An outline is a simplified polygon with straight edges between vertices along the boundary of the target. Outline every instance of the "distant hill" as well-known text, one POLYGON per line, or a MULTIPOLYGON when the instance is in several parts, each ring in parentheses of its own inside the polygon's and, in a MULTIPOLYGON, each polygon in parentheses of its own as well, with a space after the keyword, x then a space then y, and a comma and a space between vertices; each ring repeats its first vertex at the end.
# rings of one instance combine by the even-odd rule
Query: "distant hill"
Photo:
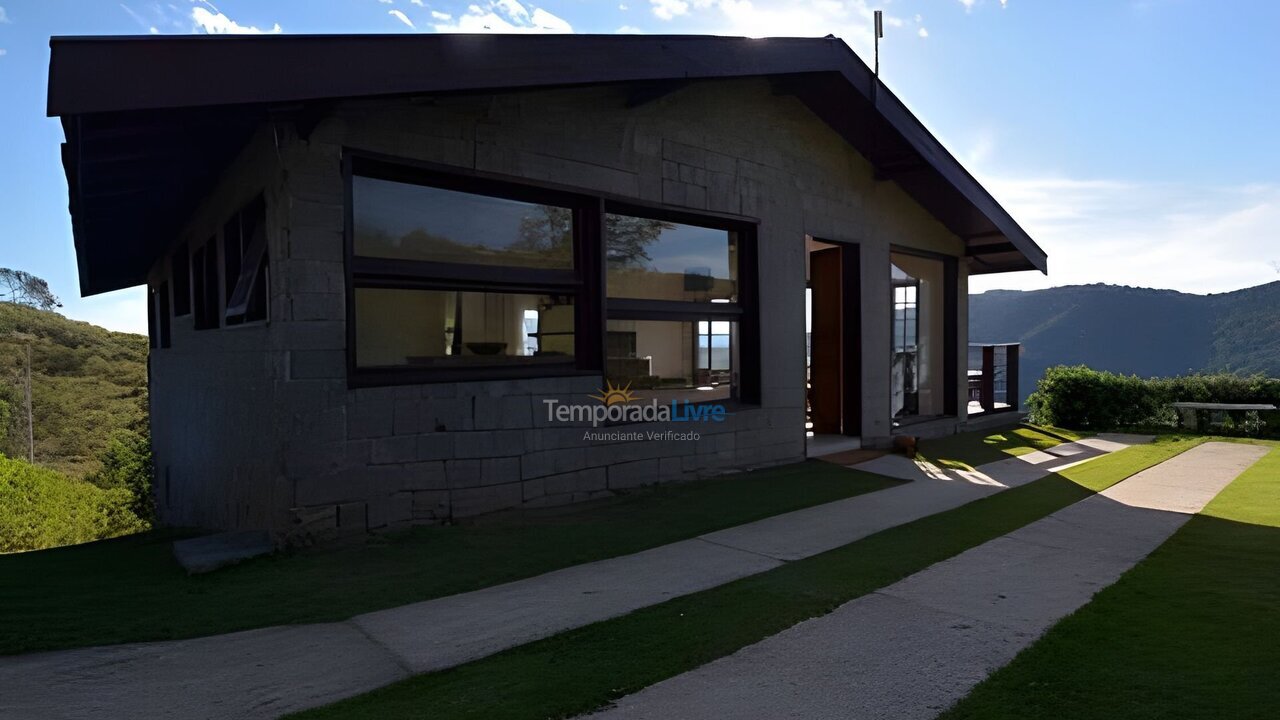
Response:
POLYGON ((112 434, 121 429, 146 433, 147 413, 146 364, 148 342, 145 336, 114 332, 83 322, 71 320, 56 313, 0 301, 0 453, 21 459, 27 458, 26 417, 22 401, 26 346, 31 345, 33 370, 33 408, 36 463, 78 478, 100 469, 100 458, 112 434))
POLYGON ((1097 369, 1149 377, 1174 375, 1200 371, 1222 371, 1246 374, 1261 373, 1280 378, 1280 281, 1228 293, 1205 295, 1101 284, 1063 287, 1034 291, 990 291, 970 296, 970 342, 1022 342, 1021 389, 1023 398, 1032 390, 1045 368, 1059 364, 1084 364, 1097 369))

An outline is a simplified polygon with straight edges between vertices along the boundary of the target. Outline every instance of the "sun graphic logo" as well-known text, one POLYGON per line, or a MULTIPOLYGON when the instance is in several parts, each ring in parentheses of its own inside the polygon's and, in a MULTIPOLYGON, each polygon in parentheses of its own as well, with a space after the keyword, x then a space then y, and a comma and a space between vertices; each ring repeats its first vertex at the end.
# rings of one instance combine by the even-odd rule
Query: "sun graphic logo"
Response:
POLYGON ((639 398, 630 391, 630 383, 624 386, 614 386, 611 381, 606 381, 606 388, 600 391, 600 395, 591 395, 590 397, 599 401, 607 407, 617 404, 623 404, 633 402, 639 398))

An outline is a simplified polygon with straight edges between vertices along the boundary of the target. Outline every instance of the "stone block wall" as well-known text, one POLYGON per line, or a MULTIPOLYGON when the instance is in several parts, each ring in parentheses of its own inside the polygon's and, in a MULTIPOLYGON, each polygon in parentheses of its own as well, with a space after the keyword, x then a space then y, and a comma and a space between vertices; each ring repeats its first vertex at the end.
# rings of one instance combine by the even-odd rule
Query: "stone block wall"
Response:
MULTIPOLYGON (((197 332, 230 344, 243 332, 242 363, 257 363, 251 386, 215 380, 223 404, 200 405, 235 417, 244 427, 192 452, 181 451, 180 433, 158 426, 157 461, 185 468, 212 460, 221 449, 235 458, 203 474, 199 486, 228 488, 227 468, 237 468, 255 488, 233 502, 253 506, 244 520, 228 515, 174 514, 224 526, 265 523, 281 537, 301 539, 435 522, 513 507, 557 505, 600 497, 651 483, 684 480, 741 469, 797 461, 804 457, 804 236, 859 243, 862 255, 864 438, 889 437, 889 247, 902 246, 963 256, 963 244, 891 182, 877 181, 869 164, 797 100, 774 93, 766 80, 700 82, 636 108, 627 108, 625 89, 605 87, 417 99, 352 100, 341 103, 304 140, 288 124, 275 123, 237 162, 265 175, 269 201, 272 319, 263 328, 197 332), (346 380, 342 156, 351 149, 561 185, 688 210, 704 210, 758 219, 762 388, 760 406, 739 410, 722 423, 697 423, 698 441, 612 442, 583 439, 587 428, 548 425, 542 399, 580 402, 600 389, 602 378, 589 377, 350 388, 346 380)), ((181 422, 192 397, 177 391, 204 361, 194 349, 179 361, 153 363, 156 422, 181 422)), ((248 182, 238 171, 228 173, 222 184, 235 189, 248 182)), ((665 431, 669 426, 628 425, 604 430, 665 431)))

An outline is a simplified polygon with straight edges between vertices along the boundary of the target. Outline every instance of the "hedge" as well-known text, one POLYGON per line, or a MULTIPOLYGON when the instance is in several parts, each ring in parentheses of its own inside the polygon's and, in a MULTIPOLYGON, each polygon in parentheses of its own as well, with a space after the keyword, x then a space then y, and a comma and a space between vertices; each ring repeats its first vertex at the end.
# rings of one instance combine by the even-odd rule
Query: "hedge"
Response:
POLYGON ((59 472, 0 455, 0 552, 25 551, 97 540, 145 530, 148 524, 130 510, 135 495, 126 488, 103 489, 88 482, 73 479, 59 472))
MULTIPOLYGON (((1048 369, 1026 401, 1031 422, 1082 430, 1159 429, 1177 427, 1178 415, 1170 404, 1174 402, 1203 402, 1269 404, 1280 406, 1280 379, 1257 376, 1240 376, 1228 374, 1198 374, 1166 378, 1147 379, 1091 369, 1085 366, 1057 366, 1048 369)), ((1238 423, 1244 416, 1238 413, 1215 431, 1219 432, 1280 437, 1280 412, 1261 412, 1246 425, 1238 423)))

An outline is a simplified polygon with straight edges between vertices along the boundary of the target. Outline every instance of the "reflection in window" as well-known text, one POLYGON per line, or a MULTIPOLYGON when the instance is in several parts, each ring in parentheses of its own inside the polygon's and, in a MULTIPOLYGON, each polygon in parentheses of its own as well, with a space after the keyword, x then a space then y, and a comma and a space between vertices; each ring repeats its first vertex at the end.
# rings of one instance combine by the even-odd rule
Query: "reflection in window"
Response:
POLYGON ((606 213, 605 225, 608 297, 702 302, 713 301, 736 301, 738 235, 731 231, 680 224, 652 219, 606 213))
POLYGON ((573 269, 573 219, 571 209, 366 177, 357 176, 352 179, 355 254, 362 256, 394 259, 539 268, 573 269))
POLYGON ((916 415, 918 404, 917 366, 918 304, 919 280, 911 276, 895 264, 891 264, 891 277, 893 293, 893 343, 892 347, 893 403, 894 415, 916 415))
POLYGON ((615 385, 628 385, 644 399, 656 398, 664 404, 673 400, 705 401, 728 399, 731 394, 736 347, 736 323, 727 321, 687 321, 609 320, 607 324, 607 379, 615 385))
POLYGON ((557 363, 571 362, 574 354, 574 310, 571 296, 405 289, 359 288, 355 289, 356 335, 356 359, 358 367, 450 366, 557 363))

